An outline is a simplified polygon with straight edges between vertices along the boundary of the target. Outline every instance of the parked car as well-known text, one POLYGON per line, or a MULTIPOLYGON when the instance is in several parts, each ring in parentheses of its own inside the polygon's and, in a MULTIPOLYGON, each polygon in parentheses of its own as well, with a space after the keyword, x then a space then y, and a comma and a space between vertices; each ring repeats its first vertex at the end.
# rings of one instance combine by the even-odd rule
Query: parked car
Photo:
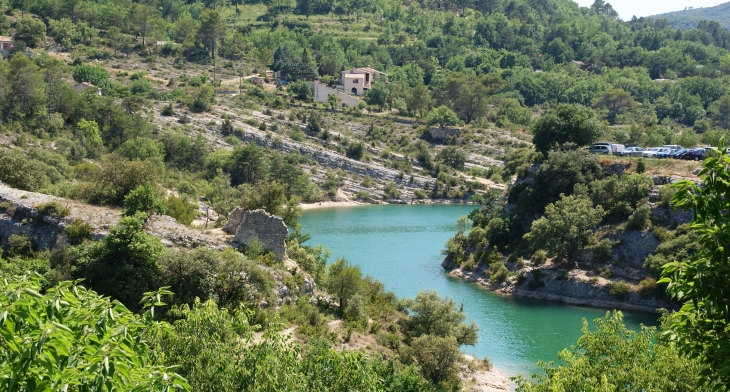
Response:
POLYGON ((594 154, 611 154, 610 146, 602 144, 598 144, 600 145, 593 145, 588 148, 588 152, 594 154))
POLYGON ((692 160, 697 161, 704 160, 707 154, 707 151, 703 148, 698 148, 690 151, 685 155, 684 154, 683 159, 688 160, 692 160))
POLYGON ((680 150, 675 150, 671 153, 669 157, 675 159, 681 159, 682 155, 688 152, 690 150, 684 149, 678 149, 680 150))
POLYGON ((674 150, 678 150, 682 149, 682 147, 678 145, 663 145, 660 147, 667 148, 674 151, 674 150))
POLYGON ((674 150, 668 148, 662 147, 657 150, 655 157, 660 159, 663 158, 668 158, 670 155, 674 150))
POLYGON ((626 156, 642 156, 644 149, 640 147, 627 147, 617 155, 626 156))
POLYGON ((642 157, 648 158, 652 158, 656 157, 657 151, 662 147, 652 147, 648 149, 643 151, 642 153, 642 157))

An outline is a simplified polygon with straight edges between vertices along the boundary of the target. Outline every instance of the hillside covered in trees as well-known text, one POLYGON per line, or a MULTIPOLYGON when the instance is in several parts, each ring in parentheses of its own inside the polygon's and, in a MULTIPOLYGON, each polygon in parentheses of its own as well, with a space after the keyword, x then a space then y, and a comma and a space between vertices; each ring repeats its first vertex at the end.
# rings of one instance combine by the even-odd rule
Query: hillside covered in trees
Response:
POLYGON ((706 7, 694 8, 690 5, 683 10, 650 16, 649 18, 656 19, 666 19, 670 26, 684 30, 686 30, 698 27, 701 22, 714 22, 718 23, 720 27, 727 30, 730 26, 730 3, 725 3, 712 7, 706 7))
MULTIPOLYGON (((69 376, 90 390, 203 389, 214 384, 216 390, 457 390, 469 384, 459 347, 475 343, 477 329, 452 302, 425 291, 412 300, 401 300, 345 260, 331 261, 326 247, 310 245, 298 222, 302 204, 336 200, 404 203, 429 200, 478 201, 483 206, 470 216, 475 228, 465 234, 466 221, 447 250, 458 265, 493 266, 490 275, 511 278, 500 254, 513 254, 515 265, 528 254, 569 264, 585 250, 611 255, 613 243, 608 236, 622 230, 650 233, 662 243, 645 263, 643 282, 648 296, 662 296, 661 267, 675 256, 701 257, 700 245, 711 246, 711 232, 653 219, 647 199, 669 211, 673 192, 668 186, 654 195, 647 173, 692 177, 700 163, 670 164, 592 158, 577 149, 600 139, 638 146, 718 144, 730 130, 730 35, 713 21, 682 30, 661 19, 619 20, 611 5, 600 0, 585 9, 568 0, 391 1, 278 0, 265 2, 160 0, 138 1, 0 0, 0 36, 12 45, 0 62, 0 181, 13 188, 56 196, 88 207, 112 210, 120 216, 116 224, 96 229, 80 218, 68 223, 59 242, 44 247, 28 236, 0 234, 0 370, 0 390, 61 390, 69 376), (279 216, 288 225, 287 254, 296 267, 277 260, 258 243, 239 250, 169 246, 146 231, 151 217, 166 214, 189 229, 225 236, 221 229, 235 206, 279 216), (388 75, 388 83, 374 82, 357 106, 343 107, 336 98, 314 102, 313 84, 335 86, 344 70, 368 67, 388 75), (366 352, 337 351, 357 335, 369 340, 366 352), (598 226, 614 229, 600 242, 593 234, 598 226), (306 291, 305 273, 317 283, 317 291, 306 291), (285 327, 296 328, 294 341, 281 336, 285 327), (621 164, 628 170, 614 175, 606 167, 621 164), (294 294, 289 303, 276 296, 282 290, 294 294), (106 230, 105 236, 91 238, 93 229, 106 230), (578 230, 560 230, 581 220, 578 230), (344 326, 332 332, 329 322, 344 326)), ((720 383, 727 378, 721 346, 712 346, 712 317, 696 320, 705 335, 693 349, 710 348, 710 355, 686 359, 688 325, 679 317, 668 341, 647 330, 636 336, 620 328, 620 315, 603 320, 603 337, 626 359, 641 351, 648 371, 637 385, 656 385, 659 372, 676 373, 677 391, 718 372, 720 383), (649 353, 640 349, 657 340, 661 349, 649 353)), ((21 228, 69 216, 68 207, 59 202, 34 205, 29 213, 8 202, 0 203, 0 216, 21 228)), ((599 378, 612 363, 580 359, 580 355, 601 355, 590 350, 593 335, 586 331, 577 357, 563 353, 568 364, 599 364, 585 371, 595 388, 619 381, 599 378)), ((546 366, 546 378, 519 382, 527 390, 580 384, 579 373, 546 366)), ((677 264, 674 296, 680 302, 689 291, 692 270, 677 264)), ((617 286, 617 296, 634 293, 631 288, 617 286)), ((713 381, 704 385, 709 391, 722 388, 713 381)), ((678 314, 693 320, 691 307, 678 314)))

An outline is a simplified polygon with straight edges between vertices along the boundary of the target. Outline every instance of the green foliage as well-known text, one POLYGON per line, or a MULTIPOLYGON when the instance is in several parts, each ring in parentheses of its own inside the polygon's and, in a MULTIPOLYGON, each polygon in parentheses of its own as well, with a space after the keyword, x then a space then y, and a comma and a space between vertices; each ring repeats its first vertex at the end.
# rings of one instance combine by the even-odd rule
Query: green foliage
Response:
POLYGON ((166 212, 166 208, 164 200, 157 193, 155 187, 150 184, 146 184, 138 187, 133 190, 124 198, 125 216, 133 216, 139 212, 141 212, 149 216, 154 213, 163 214, 166 212))
POLYGON ((594 142, 602 133, 601 125, 596 115, 591 109, 575 104, 562 104, 547 111, 543 116, 536 120, 532 128, 534 136, 533 143, 538 151, 545 153, 551 150, 561 148, 573 148, 588 145, 594 142))
POLYGON ((414 300, 409 300, 407 306, 411 313, 411 318, 408 322, 408 335, 415 339, 422 336, 452 337, 458 345, 473 345, 477 343, 479 327, 473 322, 468 324, 464 322, 466 317, 462 309, 457 309, 452 299, 441 299, 434 290, 420 291, 414 300))
POLYGON ((104 88, 109 82, 109 74, 104 67, 85 64, 74 67, 73 72, 73 79, 78 83, 87 82, 95 86, 104 88))
POLYGON ((651 210, 648 204, 644 204, 637 207, 636 209, 629 217, 626 224, 626 228, 629 230, 633 230, 638 231, 643 230, 649 223, 651 215, 651 210))
POLYGON ((647 298, 655 296, 658 290, 658 286, 655 278, 649 277, 641 281, 640 280, 637 290, 637 292, 641 298, 647 298))
POLYGON ((545 249, 552 255, 571 260, 575 252, 582 249, 593 240, 593 230, 600 222, 605 214, 601 206, 594 208, 590 200, 582 196, 562 196, 560 200, 547 206, 545 210, 545 216, 533 222, 530 231, 524 237, 533 250, 545 249))
POLYGON ((138 303, 143 293, 154 290, 159 273, 157 258, 162 254, 164 247, 159 239, 146 233, 143 226, 147 216, 141 212, 136 215, 123 217, 116 226, 111 227, 108 234, 103 240, 89 246, 81 262, 80 274, 85 277, 87 282, 90 287, 101 294, 113 297, 132 309, 139 309, 138 303))
POLYGON ((603 239, 593 246, 592 251, 593 249, 593 255, 596 260, 603 262, 609 261, 611 258, 612 250, 615 243, 608 239, 603 239))
POLYGON ((423 335, 413 340, 409 352, 415 361, 419 366, 422 374, 425 378, 436 384, 446 381, 459 382, 458 375, 460 365, 463 361, 463 356, 459 350, 459 345, 454 337, 446 336, 423 335))
POLYGON ((147 161, 130 161, 116 154, 111 154, 104 157, 102 162, 101 169, 94 177, 95 185, 88 195, 81 195, 88 197, 90 203, 123 205, 125 198, 131 191, 147 184, 152 184, 156 182, 156 171, 154 163, 147 161))
POLYGON ((126 140, 116 151, 116 153, 130 160, 150 160, 156 162, 162 162, 165 156, 164 150, 164 146, 162 143, 146 137, 137 137, 137 138, 126 140))
POLYGON ((646 170, 646 164, 643 158, 641 158, 637 161, 636 168, 636 173, 641 174, 645 172, 646 170))
POLYGON ((442 105, 430 111, 427 116, 426 121, 428 126, 433 126, 437 125, 442 128, 450 126, 454 126, 459 124, 459 120, 457 115, 451 109, 446 106, 442 105))
POLYGON ((135 315, 123 306, 71 282, 64 282, 42 294, 38 278, 26 276, 0 279, 0 302, 4 305, 0 334, 0 371, 4 376, 1 386, 5 390, 63 390, 67 388, 91 391, 128 390, 167 391, 171 389, 190 390, 187 382, 171 368, 155 363, 148 338, 164 330, 162 325, 152 321, 151 317, 135 315), (87 329, 92 325, 96 327, 91 332, 87 329))
POLYGON ((349 300, 360 291, 360 286, 362 279, 362 273, 359 267, 351 264, 344 258, 340 258, 334 263, 329 265, 326 283, 327 292, 334 296, 338 299, 340 311, 343 313, 349 300))
POLYGON ((19 256, 22 257, 31 257, 36 249, 36 246, 33 240, 29 237, 25 235, 11 234, 7 240, 8 247, 7 252, 8 256, 13 257, 19 256))
POLYGON ((28 159, 18 151, 10 150, 0 150, 0 180, 12 187, 29 191, 37 191, 50 184, 44 165, 40 162, 28 159))
POLYGON ((54 201, 43 203, 37 205, 36 208, 40 214, 57 218, 63 218, 71 214, 70 208, 66 206, 63 206, 60 202, 54 201))
POLYGON ((466 161, 467 155, 465 151, 458 147, 454 146, 446 146, 440 150, 436 157, 437 159, 442 160, 445 164, 458 170, 463 170, 466 161))
POLYGON ((676 183, 677 193, 673 200, 677 207, 691 210, 694 214, 692 228, 698 235, 697 241, 701 247, 695 254, 683 260, 673 261, 665 266, 659 283, 668 283, 667 291, 672 298, 682 302, 682 308, 670 316, 669 334, 677 343, 682 352, 700 360, 709 367, 700 374, 707 386, 716 381, 726 385, 730 382, 730 368, 726 354, 730 347, 725 310, 728 270, 726 266, 727 249, 724 245, 728 240, 728 223, 726 214, 730 201, 725 197, 730 174, 727 169, 730 160, 721 141, 720 148, 722 152, 719 156, 705 159, 701 173, 702 184, 698 185, 687 180, 676 183))
POLYGON ((687 230, 686 225, 678 227, 675 232, 668 235, 657 247, 654 253, 646 257, 643 267, 650 276, 655 278, 659 278, 663 268, 666 263, 688 259, 702 248, 698 241, 698 236, 696 232, 692 230, 687 230))
POLYGON ((195 113, 210 111, 211 107, 215 100, 215 91, 213 87, 209 85, 202 85, 191 90, 187 96, 187 105, 190 110, 195 113))
POLYGON ((353 143, 348 147, 347 152, 347 156, 354 159, 359 160, 361 160, 365 152, 365 148, 363 144, 360 142, 356 142, 358 143, 353 143))
POLYGON ((46 36, 46 25, 39 19, 30 17, 28 18, 23 18, 16 23, 15 30, 16 28, 14 39, 16 43, 19 41, 24 43, 29 47, 34 48, 39 46, 43 46, 46 36))
POLYGON ((596 332, 592 332, 587 321, 583 320, 582 334, 576 345, 559 353, 560 363, 548 362, 537 362, 545 373, 532 375, 532 381, 518 375, 515 379, 518 392, 567 391, 577 390, 610 391, 625 390, 629 385, 632 390, 679 391, 700 391, 725 390, 716 381, 705 387, 699 387, 695 384, 700 380, 700 373, 707 370, 699 361, 681 355, 676 344, 668 339, 654 328, 642 327, 641 331, 635 332, 625 328, 622 313, 617 311, 594 321, 596 332))
POLYGON ((92 233, 92 226, 88 223, 81 219, 75 219, 70 223, 66 226, 64 230, 69 239, 70 243, 73 245, 77 245, 81 244, 85 240, 89 238, 92 233))
POLYGON ((304 80, 299 80, 294 82, 289 85, 289 91, 294 94, 295 97, 300 100, 307 101, 311 100, 313 98, 313 94, 312 90, 311 83, 304 80))
POLYGON ((610 294, 615 297, 621 300, 628 300, 629 296, 632 291, 631 285, 627 283, 622 281, 612 282, 609 285, 610 294))
POLYGON ((180 223, 184 225, 189 225, 195 218, 198 211, 198 206, 182 198, 170 195, 165 202, 165 213, 174 218, 180 223))

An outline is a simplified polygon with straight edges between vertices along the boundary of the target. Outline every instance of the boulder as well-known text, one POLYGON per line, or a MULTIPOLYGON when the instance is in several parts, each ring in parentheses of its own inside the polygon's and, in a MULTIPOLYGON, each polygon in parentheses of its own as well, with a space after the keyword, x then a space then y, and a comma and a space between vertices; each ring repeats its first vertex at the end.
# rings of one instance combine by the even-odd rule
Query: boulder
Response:
POLYGON ((232 235, 236 233, 243 219, 246 210, 240 207, 235 207, 229 214, 227 218, 226 224, 223 226, 222 230, 226 233, 232 235))
POLYGON ((287 227, 281 218, 272 215, 261 209, 244 212, 241 222, 237 230, 232 242, 234 246, 248 246, 255 239, 261 242, 266 250, 271 251, 278 261, 283 261, 286 256, 286 245, 285 241, 288 233, 287 227))

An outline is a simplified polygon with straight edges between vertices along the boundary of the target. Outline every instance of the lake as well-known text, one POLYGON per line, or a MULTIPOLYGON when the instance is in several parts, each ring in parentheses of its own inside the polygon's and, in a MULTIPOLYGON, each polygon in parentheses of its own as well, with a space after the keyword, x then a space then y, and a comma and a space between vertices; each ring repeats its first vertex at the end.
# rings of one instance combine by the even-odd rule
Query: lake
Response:
MULTIPOLYGON (((476 346, 463 346, 462 351, 480 357, 488 357, 495 366, 511 377, 519 373, 528 375, 540 371, 535 362, 556 360, 559 351, 575 343, 581 334, 581 319, 591 320, 604 316, 607 310, 561 304, 552 302, 509 297, 489 291, 473 283, 450 277, 440 265, 443 259, 441 252, 447 240, 454 235, 456 220, 474 209, 475 205, 378 205, 368 206, 318 209, 305 211, 301 220, 302 232, 311 234, 312 238, 306 245, 323 244, 332 250, 331 262, 343 256, 361 268, 364 273, 383 282, 387 288, 400 297, 413 297, 423 289, 436 290, 441 297, 453 299, 457 305, 462 305, 469 321, 474 320, 481 328, 476 346)), ((629 328, 638 329, 640 324, 657 325, 657 316, 623 311, 624 319, 629 328)))

